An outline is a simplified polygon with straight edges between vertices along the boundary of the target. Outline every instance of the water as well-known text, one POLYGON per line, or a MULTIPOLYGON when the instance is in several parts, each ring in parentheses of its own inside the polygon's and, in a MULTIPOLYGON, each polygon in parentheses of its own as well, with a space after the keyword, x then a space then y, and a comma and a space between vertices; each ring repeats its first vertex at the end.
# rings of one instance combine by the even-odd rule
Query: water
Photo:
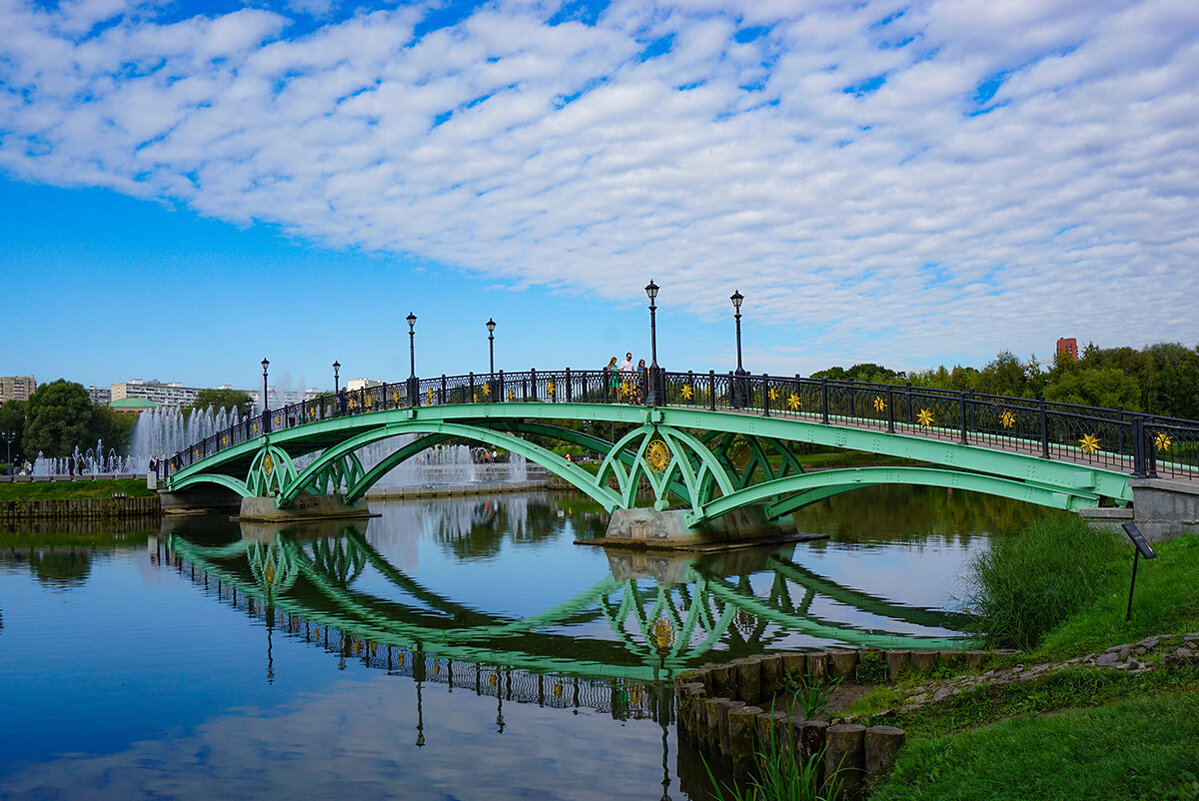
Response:
POLYGON ((0 534, 0 751, 0 798, 127 799, 159 798, 706 799, 702 764, 675 740, 668 680, 683 666, 755 653, 848 642, 944 643, 955 638, 951 608, 963 562, 987 542, 1041 512, 1019 504, 938 490, 879 488, 824 502, 803 515, 799 527, 833 534, 829 541, 695 560, 621 559, 572 542, 602 532, 603 519, 584 501, 543 493, 372 504, 384 516, 354 525, 325 524, 289 530, 230 525, 226 519, 170 520, 151 531, 90 532, 78 526, 35 534, 0 534))

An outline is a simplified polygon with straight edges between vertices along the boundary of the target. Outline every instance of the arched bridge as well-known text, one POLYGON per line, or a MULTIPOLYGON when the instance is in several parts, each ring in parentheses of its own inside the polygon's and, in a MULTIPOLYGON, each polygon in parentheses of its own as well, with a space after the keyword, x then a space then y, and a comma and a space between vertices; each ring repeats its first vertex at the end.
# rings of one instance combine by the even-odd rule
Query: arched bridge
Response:
POLYGON ((763 507, 772 518, 832 495, 877 484, 904 483, 967 489, 1067 510, 1130 503, 1130 478, 1161 475, 1188 479, 1199 475, 1199 423, 1059 403, 894 385, 826 381, 791 377, 655 371, 637 376, 601 371, 533 371, 418 379, 316 398, 251 417, 192 446, 166 463, 165 487, 172 492, 203 484, 220 484, 244 497, 273 496, 282 510, 303 494, 337 495, 354 504, 393 467, 432 446, 449 441, 469 441, 519 454, 561 477, 611 511, 635 506, 639 487, 649 486, 656 509, 684 508, 688 525, 698 525, 750 504, 763 507), (805 469, 798 445, 830 446, 910 460, 911 465, 811 471, 805 469), (356 452, 366 445, 409 434, 385 459, 365 470, 356 452), (545 444, 579 445, 600 456, 598 470, 590 472, 545 444), (596 431, 620 431, 609 440, 596 431))

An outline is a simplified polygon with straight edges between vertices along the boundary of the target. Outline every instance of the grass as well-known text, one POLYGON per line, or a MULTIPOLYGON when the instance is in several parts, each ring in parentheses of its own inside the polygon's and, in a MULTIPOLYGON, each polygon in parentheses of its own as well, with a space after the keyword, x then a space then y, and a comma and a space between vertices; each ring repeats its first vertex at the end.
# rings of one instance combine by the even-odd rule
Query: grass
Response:
POLYGON ((155 495, 154 491, 147 489, 145 479, 123 480, 103 479, 95 480, 12 483, 0 483, 0 501, 19 500, 44 500, 86 498, 111 498, 115 492, 124 492, 130 497, 149 497, 155 495))
POLYGON ((971 632, 984 647, 1030 650, 1039 644, 1046 634, 1070 615, 1113 591, 1123 555, 1127 549, 1113 534, 1092 530, 1080 517, 1045 517, 1017 536, 997 539, 970 562, 965 580, 968 588, 965 605, 971 619, 971 632))
POLYGON ((1069 710, 1053 717, 1027 717, 1011 719, 957 736, 943 736, 912 742, 902 751, 892 774, 871 796, 876 801, 894 801, 918 799, 1012 801, 1031 799, 1199 799, 1199 694, 1193 692, 1126 699, 1095 708, 1069 710))
MULTIPOLYGON (((1025 682, 984 686, 909 714, 888 714, 885 722, 905 728, 910 739, 890 774, 877 783, 872 799, 1038 799, 1068 801, 1081 798, 1199 800, 1199 665, 1192 664, 1138 674, 1080 666, 1056 672, 1025 682)), ((1076 539, 1080 531, 1071 524, 1068 531, 1035 529, 1027 544, 1043 546, 1051 570, 1033 570, 1027 551, 1000 551, 1013 562, 999 569, 1019 567, 1031 599, 1058 597, 1037 584, 1074 584, 1079 570, 1093 576, 1094 587, 1069 602, 1072 609, 1046 628, 1034 649, 1009 659, 1029 664, 1073 658, 1154 635, 1174 635, 1199 630, 1199 534, 1189 534, 1154 546, 1159 556, 1139 566, 1132 621, 1125 621, 1132 547, 1116 539, 1090 543, 1076 539)), ((898 684, 878 689, 856 703, 851 714, 867 714, 900 706, 912 688, 931 679, 907 676, 898 684)))

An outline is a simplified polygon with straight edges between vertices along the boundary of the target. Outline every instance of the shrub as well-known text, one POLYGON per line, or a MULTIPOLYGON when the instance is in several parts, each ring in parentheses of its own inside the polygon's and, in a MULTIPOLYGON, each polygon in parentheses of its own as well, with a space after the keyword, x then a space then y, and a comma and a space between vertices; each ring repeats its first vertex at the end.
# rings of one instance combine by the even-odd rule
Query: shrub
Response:
POLYGON ((1063 516, 1040 519, 1019 535, 995 540, 968 564, 965 605, 969 618, 968 631, 988 647, 1009 647, 1028 650, 1036 646, 1048 631, 1101 594, 1123 558, 1122 543, 1112 534, 1089 528, 1081 518, 1063 516))

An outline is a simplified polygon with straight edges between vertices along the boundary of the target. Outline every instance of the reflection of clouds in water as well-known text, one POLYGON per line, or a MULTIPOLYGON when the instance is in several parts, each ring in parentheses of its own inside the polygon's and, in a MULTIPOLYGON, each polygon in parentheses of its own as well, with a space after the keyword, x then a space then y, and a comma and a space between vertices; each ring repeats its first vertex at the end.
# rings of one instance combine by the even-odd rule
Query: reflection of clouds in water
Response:
POLYGON ((416 749, 416 707, 414 687, 410 681, 381 676, 339 682, 321 693, 298 696, 279 710, 245 709, 208 721, 184 737, 135 743, 125 752, 102 756, 69 756, 35 766, 6 779, 6 799, 60 797, 128 801, 169 798, 182 800, 301 798, 505 799, 548 797, 559 799, 623 798, 643 800, 659 793, 662 774, 661 728, 649 722, 622 723, 605 716, 541 708, 528 704, 504 704, 504 734, 496 732, 496 700, 426 684, 423 690, 424 748, 416 749))
POLYGON ((830 542, 812 543, 805 551, 802 546, 796 548, 794 561, 839 584, 908 605, 930 608, 956 608, 954 598, 960 591, 960 579, 971 556, 986 545, 985 539, 980 537, 964 540, 954 537, 930 536, 920 541, 887 543, 885 547, 863 547, 851 542, 830 542))

